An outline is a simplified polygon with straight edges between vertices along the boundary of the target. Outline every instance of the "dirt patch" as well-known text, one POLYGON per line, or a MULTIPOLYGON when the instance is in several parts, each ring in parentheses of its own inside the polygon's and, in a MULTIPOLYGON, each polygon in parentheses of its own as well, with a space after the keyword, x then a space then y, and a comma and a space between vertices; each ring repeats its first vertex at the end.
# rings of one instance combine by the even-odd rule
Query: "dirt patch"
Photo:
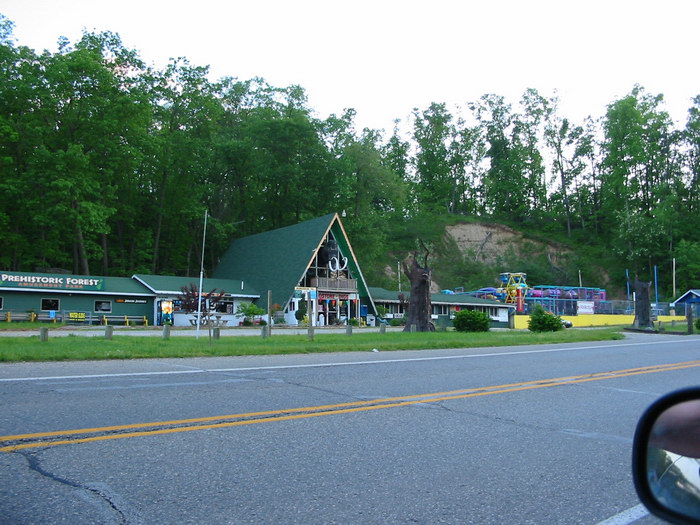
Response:
POLYGON ((456 243, 462 253, 473 260, 491 264, 497 263, 509 251, 519 254, 538 252, 546 254, 551 263, 555 266, 559 265, 562 259, 570 254, 569 250, 556 243, 547 243, 526 238, 522 233, 504 225, 492 223, 463 223, 448 226, 445 231, 456 243))

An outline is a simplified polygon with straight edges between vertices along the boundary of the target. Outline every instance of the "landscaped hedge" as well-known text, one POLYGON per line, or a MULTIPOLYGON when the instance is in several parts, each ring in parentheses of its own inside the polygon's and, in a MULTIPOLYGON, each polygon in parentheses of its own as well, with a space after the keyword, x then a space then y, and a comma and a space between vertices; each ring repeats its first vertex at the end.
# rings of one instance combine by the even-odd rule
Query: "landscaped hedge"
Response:
POLYGON ((490 317, 484 312, 473 310, 461 310, 455 314, 453 324, 456 330, 462 332, 485 332, 489 330, 490 324, 490 317))

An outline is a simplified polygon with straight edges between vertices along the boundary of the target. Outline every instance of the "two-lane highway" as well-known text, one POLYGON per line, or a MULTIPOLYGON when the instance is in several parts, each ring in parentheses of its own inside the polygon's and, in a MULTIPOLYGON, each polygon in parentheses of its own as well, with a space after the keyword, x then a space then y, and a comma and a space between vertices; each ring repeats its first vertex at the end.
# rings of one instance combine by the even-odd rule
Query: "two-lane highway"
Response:
MULTIPOLYGON (((597 523, 610 518, 621 525, 643 515, 630 480, 630 444, 637 418, 649 403, 666 391, 700 382, 700 342, 699 338, 635 334, 618 342, 459 350, 75 363, 0 365, 0 523, 597 523)), ((637 523, 654 523, 649 516, 637 523)))

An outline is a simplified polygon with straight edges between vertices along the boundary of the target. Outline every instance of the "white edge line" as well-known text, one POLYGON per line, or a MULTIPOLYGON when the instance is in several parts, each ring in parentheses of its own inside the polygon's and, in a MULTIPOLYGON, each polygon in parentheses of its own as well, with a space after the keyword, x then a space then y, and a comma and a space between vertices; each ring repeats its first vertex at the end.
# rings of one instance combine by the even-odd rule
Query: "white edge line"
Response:
POLYGON ((596 524, 597 525, 627 525, 645 517, 649 515, 649 513, 642 503, 637 505, 607 519, 596 524))
MULTIPOLYGON (((570 351, 632 346, 656 345, 659 341, 651 342, 626 343, 558 348, 476 354, 472 354, 452 356, 439 356, 415 358, 392 359, 331 363, 322 363, 247 367, 212 369, 176 370, 168 371, 140 372, 59 376, 51 376, 12 378, 1 378, 0 383, 70 379, 88 379, 149 376, 191 374, 233 372, 313 368, 333 367, 341 366, 369 365, 459 359, 547 353, 553 353, 570 351)), ((700 339, 685 339, 681 342, 698 342, 700 339)))

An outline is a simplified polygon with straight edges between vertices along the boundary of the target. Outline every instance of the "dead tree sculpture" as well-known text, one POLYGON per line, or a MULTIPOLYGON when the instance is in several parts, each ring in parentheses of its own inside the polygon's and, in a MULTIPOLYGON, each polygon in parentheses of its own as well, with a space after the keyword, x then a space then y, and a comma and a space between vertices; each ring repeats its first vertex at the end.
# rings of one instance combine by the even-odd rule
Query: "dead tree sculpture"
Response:
POLYGON ((431 320, 431 316, 432 310, 430 288, 431 284, 431 270, 428 266, 428 260, 429 252, 421 240, 420 243, 425 252, 424 263, 421 267, 418 262, 418 253, 414 252, 410 268, 405 261, 402 264, 404 273, 410 282, 411 287, 406 324, 404 331, 411 331, 413 325, 415 325, 415 330, 421 332, 432 331, 436 330, 431 320))
POLYGON ((648 329, 653 328, 653 324, 651 320, 651 306, 649 293, 651 285, 651 282, 641 282, 635 275, 634 289, 635 287, 635 310, 634 327, 638 329, 648 329))

